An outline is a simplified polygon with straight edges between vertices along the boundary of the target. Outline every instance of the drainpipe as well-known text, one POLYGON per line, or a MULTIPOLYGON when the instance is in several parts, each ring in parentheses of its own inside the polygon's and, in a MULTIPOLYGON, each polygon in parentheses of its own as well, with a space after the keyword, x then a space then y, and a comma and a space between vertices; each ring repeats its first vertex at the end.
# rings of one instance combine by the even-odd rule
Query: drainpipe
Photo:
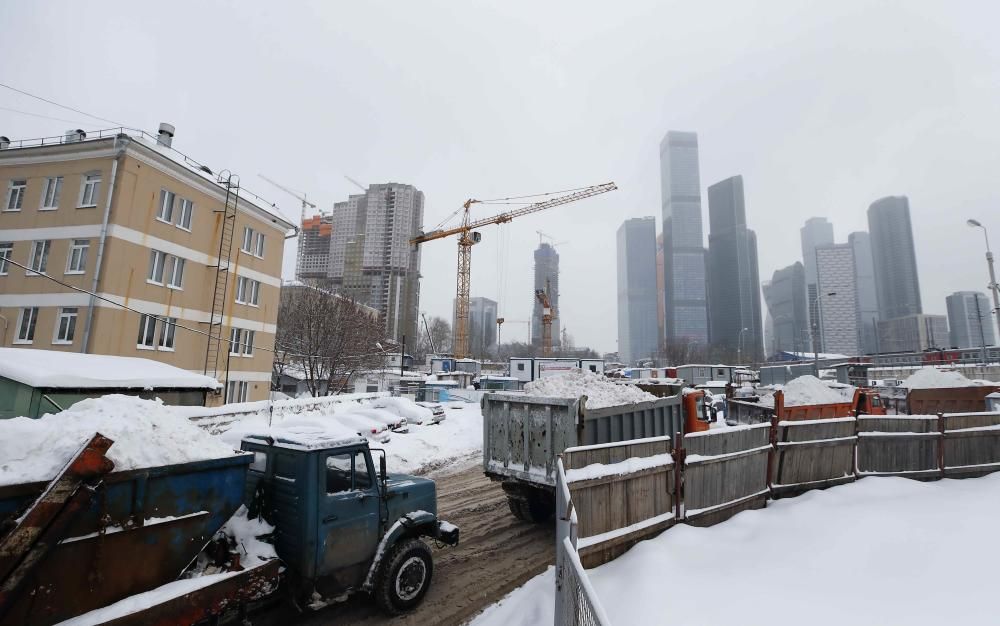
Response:
POLYGON ((4 345, 7 330, 8 326, 8 321, 6 317, 0 314, 0 319, 3 323, 3 330, 0 334, 0 346, 4 345))
MULTIPOLYGON (((112 165, 111 176, 106 204, 103 216, 93 280, 90 292, 97 294, 101 274, 103 258, 113 197, 116 189, 117 179, 117 171, 119 163, 122 159, 128 142, 127 136, 119 135, 116 140, 116 145, 120 140, 121 144, 118 150, 112 165)), ((88 313, 81 348, 81 352, 86 354, 90 352, 89 348, 90 338, 96 304, 96 297, 91 294, 88 305, 88 313)))

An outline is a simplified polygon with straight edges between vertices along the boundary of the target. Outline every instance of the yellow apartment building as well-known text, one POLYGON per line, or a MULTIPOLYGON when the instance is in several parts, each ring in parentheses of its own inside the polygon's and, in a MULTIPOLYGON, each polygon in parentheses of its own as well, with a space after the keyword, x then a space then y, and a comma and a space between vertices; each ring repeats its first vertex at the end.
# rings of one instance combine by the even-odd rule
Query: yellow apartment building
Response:
POLYGON ((224 388, 210 403, 260 400, 268 397, 272 368, 272 353, 261 348, 273 348, 285 238, 295 229, 272 205, 239 187, 238 178, 226 172, 214 172, 172 148, 174 127, 162 123, 158 136, 127 129, 93 132, 72 131, 55 138, 15 141, 0 136, 0 346, 151 358, 188 370, 216 377, 224 388))

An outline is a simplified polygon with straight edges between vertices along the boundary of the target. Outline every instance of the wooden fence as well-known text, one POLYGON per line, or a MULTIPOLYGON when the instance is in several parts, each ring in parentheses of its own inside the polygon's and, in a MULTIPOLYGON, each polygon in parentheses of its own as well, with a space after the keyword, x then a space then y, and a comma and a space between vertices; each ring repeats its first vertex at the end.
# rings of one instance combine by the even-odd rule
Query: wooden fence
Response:
POLYGON ((932 416, 868 416, 765 423, 684 435, 672 452, 670 438, 665 437, 567 449, 563 455, 570 492, 579 520, 579 553, 587 568, 611 561, 639 541, 650 537, 681 521, 698 526, 714 525, 744 510, 763 507, 769 499, 794 496, 809 490, 846 483, 868 476, 900 476, 928 480, 946 477, 974 477, 1000 470, 1000 413, 970 413, 932 416))
POLYGON ((592 567, 614 559, 639 541, 659 533, 674 523, 674 476, 670 437, 657 437, 609 444, 568 448, 562 456, 567 482, 578 519, 578 550, 585 567, 592 567))

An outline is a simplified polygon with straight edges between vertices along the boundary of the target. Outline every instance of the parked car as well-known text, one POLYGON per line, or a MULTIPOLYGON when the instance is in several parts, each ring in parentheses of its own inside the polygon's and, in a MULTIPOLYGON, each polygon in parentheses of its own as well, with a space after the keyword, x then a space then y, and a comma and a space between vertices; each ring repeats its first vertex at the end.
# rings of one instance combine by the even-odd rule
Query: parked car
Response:
POLYGON ((357 413, 345 411, 340 411, 335 414, 333 418, 337 420, 345 426, 354 430, 360 435, 381 443, 387 443, 391 438, 389 427, 385 424, 377 421, 365 415, 357 413))
MULTIPOLYGON (((434 419, 434 410, 406 398, 398 397, 387 397, 376 399, 371 402, 370 406, 377 408, 386 410, 406 418, 407 422, 411 424, 438 423, 434 419)), ((440 412, 443 417, 443 409, 440 412)))
POLYGON ((374 407, 370 405, 361 405, 363 406, 352 407, 347 410, 348 413, 356 414, 365 416, 375 421, 385 425, 394 432, 401 433, 405 433, 409 431, 408 422, 406 418, 398 415, 388 410, 374 407))
POLYGON ((432 416, 428 423, 431 424, 438 424, 446 419, 446 415, 443 407, 441 404, 433 402, 418 402, 414 403, 421 407, 429 409, 432 411, 432 416))

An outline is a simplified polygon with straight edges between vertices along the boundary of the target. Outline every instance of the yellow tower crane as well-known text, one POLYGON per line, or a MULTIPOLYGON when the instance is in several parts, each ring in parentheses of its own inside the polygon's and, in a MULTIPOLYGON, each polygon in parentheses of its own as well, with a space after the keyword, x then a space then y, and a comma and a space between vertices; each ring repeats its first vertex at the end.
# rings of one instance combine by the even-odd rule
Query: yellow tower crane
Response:
POLYGON ((454 357, 465 358, 469 352, 469 307, 470 293, 471 247, 481 240, 481 233, 475 231, 479 228, 493 224, 504 224, 518 217, 616 190, 617 186, 612 182, 574 190, 570 193, 541 201, 487 218, 472 221, 470 217, 470 208, 472 204, 483 202, 494 202, 516 200, 520 198, 505 198, 494 201, 485 201, 470 199, 463 204, 463 212, 461 224, 452 228, 440 229, 414 237, 409 241, 414 245, 459 234, 458 243, 458 261, 456 307, 454 338, 454 357))

